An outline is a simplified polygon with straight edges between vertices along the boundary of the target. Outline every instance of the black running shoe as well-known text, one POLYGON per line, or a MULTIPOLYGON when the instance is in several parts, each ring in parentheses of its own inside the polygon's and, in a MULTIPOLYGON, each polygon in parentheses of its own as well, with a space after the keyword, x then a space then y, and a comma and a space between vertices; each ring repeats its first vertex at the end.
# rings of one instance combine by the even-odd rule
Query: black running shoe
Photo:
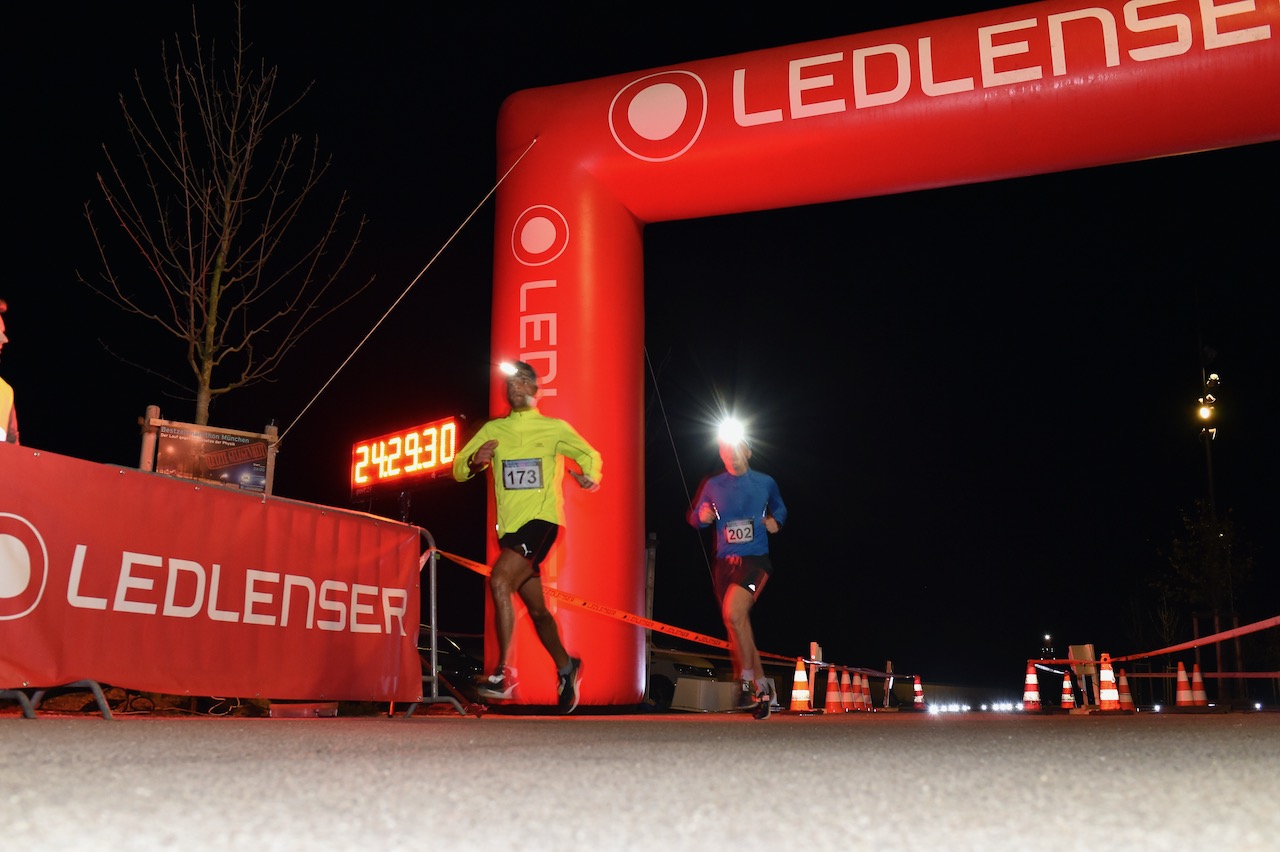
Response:
POLYGON ((756 706, 752 714, 754 719, 761 720, 769 718, 771 712, 771 708, 773 697, 769 691, 764 690, 756 694, 756 706))
POLYGON ((561 714, 571 713, 578 705, 582 663, 581 659, 571 657, 569 672, 558 675, 558 709, 561 714))

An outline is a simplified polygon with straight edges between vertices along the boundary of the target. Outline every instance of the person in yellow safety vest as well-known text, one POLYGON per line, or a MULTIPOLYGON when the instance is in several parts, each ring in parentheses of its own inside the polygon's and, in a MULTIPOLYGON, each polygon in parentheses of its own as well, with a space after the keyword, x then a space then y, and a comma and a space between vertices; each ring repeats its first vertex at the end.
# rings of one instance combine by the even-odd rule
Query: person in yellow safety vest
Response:
MULTIPOLYGON (((19 444, 19 437, 13 388, 0 377, 0 440, 14 444, 19 444)), ((7 303, 0 298, 0 352, 8 341, 3 315, 7 308, 7 303)))
POLYGON ((516 687, 516 673, 508 664, 515 617, 512 596, 518 594, 524 602, 538 637, 556 664, 558 708, 561 713, 571 713, 578 705, 582 661, 565 650, 555 618, 547 609, 539 569, 563 523, 561 484, 566 471, 589 493, 599 490, 602 456, 565 421, 544 416, 536 409, 537 377, 532 367, 523 361, 511 366, 505 365, 509 415, 486 422, 455 457, 452 473, 457 481, 467 481, 492 466, 497 515, 497 534, 501 551, 491 570, 490 586, 500 658, 493 674, 477 678, 477 694, 489 699, 510 699, 516 687), (581 473, 566 469, 562 456, 578 463, 581 473))

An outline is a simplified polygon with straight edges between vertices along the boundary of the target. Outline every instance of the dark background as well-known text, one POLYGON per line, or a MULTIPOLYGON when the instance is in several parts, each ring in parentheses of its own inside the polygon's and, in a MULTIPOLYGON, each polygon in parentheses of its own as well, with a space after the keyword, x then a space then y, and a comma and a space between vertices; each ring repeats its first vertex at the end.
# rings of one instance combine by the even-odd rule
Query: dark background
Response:
MULTIPOLYGON (((1200 340, 1218 353, 1210 366, 1223 376, 1213 463, 1219 513, 1229 510, 1258 557, 1254 583, 1236 601, 1243 621, 1276 614, 1277 478, 1275 365, 1277 144, 1270 144, 1111 167, 811 207, 648 226, 646 233, 647 530, 658 535, 655 619, 721 637, 700 536, 682 521, 690 492, 718 467, 712 423, 721 404, 751 420, 756 467, 776 476, 792 517, 772 546, 777 571, 755 614, 759 643, 766 652, 798 656, 815 640, 838 663, 918 672, 929 680, 1019 687, 1025 661, 1051 632, 1059 652, 1081 641, 1118 655, 1157 648, 1148 582, 1162 573, 1180 513, 1207 494, 1206 459, 1193 409, 1201 390, 1200 340)), ((353 441, 454 413, 486 418, 493 209, 486 204, 452 241, 451 236, 495 184, 495 115, 506 95, 532 88, 1006 6, 961 1, 813 9, 788 22, 782 13, 668 5, 586 11, 558 4, 321 10, 316 5, 248 3, 244 23, 256 54, 281 67, 280 99, 315 84, 286 126, 319 140, 335 161, 322 189, 330 203, 343 188, 370 223, 349 274, 352 284, 376 274, 376 284, 299 348, 272 382, 218 401, 211 423, 256 431, 273 419, 285 433, 275 479, 277 495, 348 507, 348 462, 353 441), (441 256, 309 409, 309 402, 441 247, 441 256)), ((181 344, 113 308, 75 279, 99 271, 82 207, 89 200, 109 225, 93 175, 105 166, 101 146, 127 152, 117 93, 132 95, 135 68, 155 90, 163 40, 190 33, 190 8, 178 3, 161 12, 134 6, 40 6, 14 31, 5 57, 12 272, 0 292, 10 305, 2 374, 16 388, 24 444, 93 461, 137 466, 140 418, 150 403, 176 421, 194 417, 191 397, 125 359, 183 381, 181 344)), ((430 529, 443 551, 484 558, 484 489, 441 481, 413 495, 410 519, 430 529)), ((482 627, 483 589, 478 576, 443 562, 440 628, 469 633, 482 627)), ((232 4, 201 4, 201 33, 226 41, 232 4)), ((396 517, 394 499, 370 507, 396 517)))

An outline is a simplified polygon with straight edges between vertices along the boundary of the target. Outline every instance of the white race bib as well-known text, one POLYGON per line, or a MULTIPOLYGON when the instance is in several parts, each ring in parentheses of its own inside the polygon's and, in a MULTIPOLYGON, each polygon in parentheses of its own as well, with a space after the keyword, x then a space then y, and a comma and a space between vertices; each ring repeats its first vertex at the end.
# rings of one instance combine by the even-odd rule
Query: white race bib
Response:
POLYGON ((739 544, 752 542, 754 538, 754 524, 752 519, 728 521, 723 526, 726 544, 739 544))
POLYGON ((531 459, 507 459, 502 462, 503 473, 502 477, 505 489, 512 490, 541 489, 544 484, 542 472, 542 460, 538 458, 531 459))

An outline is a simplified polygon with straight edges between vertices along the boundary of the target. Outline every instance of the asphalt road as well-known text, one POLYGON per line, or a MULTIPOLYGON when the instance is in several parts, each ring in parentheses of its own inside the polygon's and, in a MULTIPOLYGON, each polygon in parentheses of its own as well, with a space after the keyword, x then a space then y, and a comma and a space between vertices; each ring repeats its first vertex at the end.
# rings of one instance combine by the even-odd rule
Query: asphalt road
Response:
POLYGON ((19 849, 522 849, 902 849, 1275 850, 1280 847, 1280 713, 1078 715, 873 713, 812 716, 777 714, 762 723, 743 715, 685 714, 461 717, 440 704, 411 719, 375 716, 297 719, 118 715, 110 722, 88 713, 0 719, 0 847, 19 849))

